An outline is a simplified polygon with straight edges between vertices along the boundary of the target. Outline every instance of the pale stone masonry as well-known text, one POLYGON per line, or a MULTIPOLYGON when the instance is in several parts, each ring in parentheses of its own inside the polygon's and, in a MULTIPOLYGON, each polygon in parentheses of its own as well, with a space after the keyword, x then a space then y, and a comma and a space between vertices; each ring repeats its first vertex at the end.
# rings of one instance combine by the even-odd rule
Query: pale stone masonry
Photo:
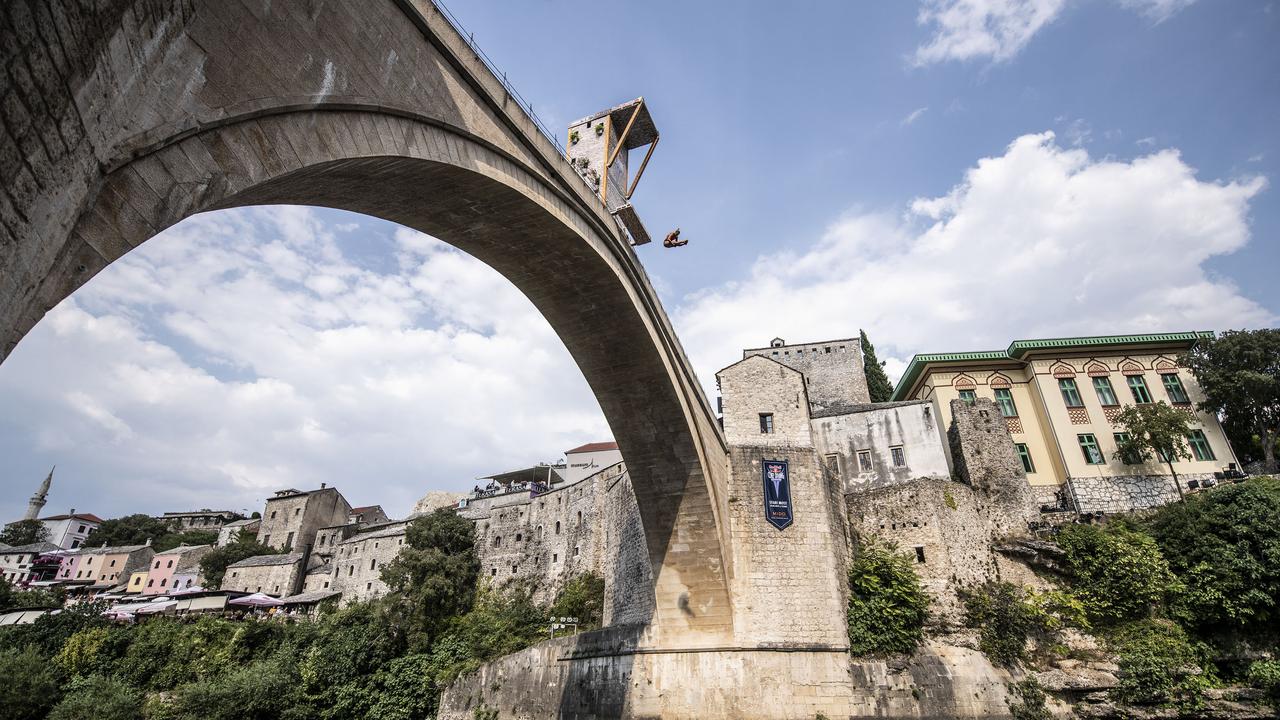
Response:
POLYGON ((286 552, 295 551, 308 552, 315 541, 316 533, 323 528, 348 523, 352 508, 337 489, 322 486, 319 490, 303 491, 291 489, 279 491, 266 502, 258 532, 258 542, 286 552))
POLYGON ((761 356, 770 358, 802 373, 806 381, 810 401, 817 410, 843 404, 870 403, 859 338, 851 338, 801 344, 787 344, 780 338, 774 338, 769 347, 745 349, 742 357, 761 356))
POLYGON ((251 557, 228 565, 220 589, 254 593, 260 592, 277 597, 296 594, 300 588, 304 557, 302 553, 286 553, 282 554, 251 557))

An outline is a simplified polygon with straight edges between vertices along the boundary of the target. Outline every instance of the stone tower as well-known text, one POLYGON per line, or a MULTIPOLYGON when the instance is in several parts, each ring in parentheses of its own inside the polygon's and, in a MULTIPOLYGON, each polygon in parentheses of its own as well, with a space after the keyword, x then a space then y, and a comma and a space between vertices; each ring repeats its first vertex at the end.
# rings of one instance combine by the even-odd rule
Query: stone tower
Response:
POLYGON ((47 501, 47 496, 50 489, 53 473, 57 466, 54 466, 41 484, 37 492, 30 498, 27 510, 24 516, 24 520, 36 520, 47 501))

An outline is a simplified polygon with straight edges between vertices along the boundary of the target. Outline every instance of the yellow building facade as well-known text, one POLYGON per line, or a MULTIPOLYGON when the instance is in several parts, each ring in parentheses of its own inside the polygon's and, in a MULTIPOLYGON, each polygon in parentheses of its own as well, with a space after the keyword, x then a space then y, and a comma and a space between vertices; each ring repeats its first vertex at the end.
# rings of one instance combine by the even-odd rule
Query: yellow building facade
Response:
POLYGON ((915 355, 895 390, 892 400, 926 400, 932 402, 945 427, 951 424, 951 400, 992 399, 1000 409, 1039 501, 1080 510, 1112 512, 1159 505, 1179 496, 1167 466, 1162 461, 1129 464, 1116 456, 1118 430, 1112 423, 1123 408, 1136 403, 1163 402, 1187 412, 1193 419, 1188 445, 1194 457, 1173 463, 1182 484, 1212 482, 1213 473, 1238 462, 1216 417, 1195 409, 1204 396, 1191 373, 1179 364, 1179 357, 1211 332, 1175 333, 1014 341, 1007 350, 915 355))

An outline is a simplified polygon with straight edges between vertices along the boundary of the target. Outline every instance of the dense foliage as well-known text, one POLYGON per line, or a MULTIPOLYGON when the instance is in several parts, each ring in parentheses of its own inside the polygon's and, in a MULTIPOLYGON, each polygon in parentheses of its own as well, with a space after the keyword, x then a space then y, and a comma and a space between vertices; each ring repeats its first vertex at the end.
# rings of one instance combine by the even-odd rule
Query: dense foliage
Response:
POLYGON ((1199 404, 1200 410, 1222 416, 1236 451, 1251 454, 1263 461, 1266 472, 1280 472, 1280 350, 1280 328, 1250 331, 1226 331, 1212 339, 1201 340, 1182 361, 1194 374, 1206 400, 1199 404))
POLYGON ((884 369, 884 362, 878 360, 874 347, 868 338, 865 332, 860 330, 860 343, 863 356, 864 370, 871 402, 887 402, 892 398, 893 386, 884 369))
POLYGON ((1072 590, 1082 603, 1086 615, 1093 624, 1112 625, 1125 621, 1144 619, 1166 604, 1179 588, 1177 581, 1155 542, 1150 536, 1119 523, 1112 523, 1104 527, 1089 525, 1073 525, 1065 527, 1058 537, 1058 544, 1066 551, 1067 563, 1075 578, 1072 590))
POLYGON ((1175 599, 1175 616, 1198 635, 1206 638, 1215 634, 1272 629, 1272 642, 1280 624, 1280 479, 1264 477, 1194 495, 1182 503, 1163 507, 1143 523, 1185 588, 1175 599))
POLYGON ((60 607, 65 599, 65 593, 59 588, 48 589, 22 589, 14 586, 6 579, 0 576, 0 610, 32 608, 60 607))
POLYGON ((850 594, 847 616, 851 652, 856 655, 875 655, 910 652, 922 641, 929 603, 910 559, 898 553, 892 546, 868 542, 857 547, 848 578, 850 594))
POLYGON ((154 549, 159 553, 182 545, 197 545, 212 544, 217 541, 217 532, 196 530, 184 532, 174 532, 170 524, 154 517, 143 514, 135 514, 117 518, 106 520, 91 534, 90 543, 94 546, 112 546, 141 545, 150 541, 154 549))
POLYGON ((424 633, 428 641, 435 638, 448 618, 467 612, 474 600, 480 563, 474 551, 474 527, 470 522, 460 517, 450 508, 441 508, 410 523, 406 535, 406 545, 392 562, 383 567, 381 577, 388 586, 402 594, 405 600, 404 606, 411 616, 414 630, 424 633))
POLYGON ((1008 666, 1027 659, 1028 642, 1033 640, 1044 646, 1057 631, 1067 626, 1088 627, 1082 603, 1069 593, 1055 591, 1039 593, 1004 582, 990 582, 973 590, 961 593, 966 612, 965 624, 980 630, 980 648, 996 664, 1008 666))
POLYGON ((49 533, 47 528, 39 520, 25 519, 6 525, 0 532, 0 542, 12 546, 22 546, 47 541, 49 533))
POLYGON ((1140 704, 1174 703, 1195 705, 1199 700, 1200 694, 1210 683, 1205 668, 1207 664, 1204 652, 1194 644, 1180 626, 1171 621, 1153 619, 1130 623, 1116 630, 1109 638, 1109 643, 1119 656, 1120 684, 1115 695, 1122 701, 1140 704))
POLYGON ((201 573, 205 580, 205 585, 210 588, 219 588, 225 575, 226 568, 233 563, 255 556, 276 554, 278 551, 272 547, 260 544, 253 540, 244 539, 221 547, 215 548, 204 555, 200 560, 201 573))
MULTIPOLYGON (((28 625, 0 627, 0 717, 18 720, 100 718, 104 720, 409 720, 433 716, 441 689, 459 675, 491 659, 519 650, 548 636, 549 616, 575 616, 587 627, 600 623, 603 605, 603 579, 589 574, 569 582, 550 605, 538 605, 527 587, 477 587, 478 564, 471 543, 471 524, 448 511, 431 514, 410 524, 404 558, 390 573, 400 591, 382 599, 333 611, 312 622, 155 617, 133 626, 110 623, 101 616, 104 605, 78 605, 28 625)), ((242 552, 262 553, 262 547, 236 542, 216 563, 242 552)))
POLYGON ((1010 714, 1013 720, 1053 720, 1054 716, 1046 706, 1046 695, 1037 681, 1031 677, 1012 684, 1010 688, 1010 696, 1007 702, 1010 710, 1010 714))

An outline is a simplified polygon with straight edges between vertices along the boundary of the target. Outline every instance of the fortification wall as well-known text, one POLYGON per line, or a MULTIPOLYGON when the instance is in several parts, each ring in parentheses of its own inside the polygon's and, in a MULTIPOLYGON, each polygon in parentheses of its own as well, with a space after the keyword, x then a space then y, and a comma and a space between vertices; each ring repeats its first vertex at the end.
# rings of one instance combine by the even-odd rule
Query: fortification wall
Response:
POLYGON ((605 546, 615 538, 633 547, 639 530, 639 547, 645 559, 643 533, 639 525, 639 511, 623 464, 616 464, 574 485, 563 486, 536 496, 518 493, 471 501, 458 515, 473 522, 476 530, 476 547, 481 566, 481 577, 498 588, 514 582, 527 584, 533 591, 535 602, 550 602, 569 579, 590 572, 631 583, 628 587, 635 587, 637 573, 634 553, 620 554, 621 546, 605 546))

